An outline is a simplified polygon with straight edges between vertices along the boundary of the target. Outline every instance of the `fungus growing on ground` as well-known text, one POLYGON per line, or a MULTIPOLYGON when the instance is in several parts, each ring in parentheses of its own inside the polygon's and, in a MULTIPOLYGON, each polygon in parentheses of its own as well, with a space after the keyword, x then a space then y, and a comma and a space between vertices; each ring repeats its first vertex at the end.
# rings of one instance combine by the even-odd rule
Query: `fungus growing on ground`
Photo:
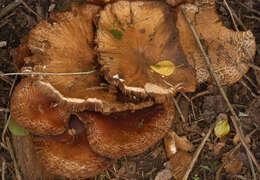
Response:
MULTIPOLYGON (((45 168, 52 173, 73 178, 83 178, 96 175, 108 167, 111 162, 108 158, 119 158, 125 155, 135 155, 144 151, 161 139, 171 126, 174 112, 171 102, 165 101, 161 104, 157 104, 149 98, 143 99, 137 97, 130 99, 104 80, 100 71, 99 66, 95 61, 96 57, 94 50, 94 32, 93 21, 99 9, 97 5, 73 6, 71 12, 51 14, 53 24, 43 20, 30 31, 27 39, 22 46, 26 47, 29 53, 21 54, 19 62, 24 60, 24 66, 20 68, 21 72, 60 73, 86 72, 93 71, 90 75, 80 74, 67 76, 38 74, 29 75, 18 84, 11 99, 11 112, 15 121, 30 132, 33 136, 36 150, 45 168), (117 136, 128 141, 114 141, 117 136)), ((16 53, 25 52, 22 48, 18 48, 16 53)))
MULTIPOLYGON (((97 71, 88 75, 53 76, 47 76, 33 77, 36 79, 40 79, 41 84, 56 92, 64 101, 64 106, 65 106, 76 111, 91 110, 98 111, 106 113, 131 109, 132 110, 150 106, 154 103, 152 101, 134 102, 125 101, 119 97, 115 88, 111 89, 101 78, 101 74, 97 68, 98 65, 94 62, 95 54, 93 47, 94 29, 92 20, 99 9, 99 7, 94 5, 80 6, 80 7, 74 5, 71 12, 60 13, 52 14, 51 18, 56 21, 52 24, 46 21, 42 21, 33 29, 29 33, 28 46, 33 54, 33 56, 27 57, 26 56, 25 61, 29 66, 33 65, 32 70, 34 72, 44 72, 61 73, 97 71)), ((26 71, 30 68, 24 68, 26 71)))
POLYGON ((163 102, 166 96, 173 95, 179 91, 190 92, 195 90, 195 81, 193 72, 187 63, 179 41, 177 28, 175 26, 175 20, 172 12, 169 6, 162 2, 158 1, 119 1, 115 3, 106 5, 104 10, 100 11, 100 17, 98 24, 96 42, 98 46, 97 49, 99 56, 98 60, 101 65, 106 80, 110 83, 120 88, 124 94, 133 95, 139 97, 147 97, 148 95, 154 97, 156 102, 163 102))
POLYGON ((90 145, 95 152, 106 157, 113 158, 119 158, 125 155, 129 155, 131 156, 139 154, 143 152, 160 140, 171 126, 173 118, 173 107, 171 103, 169 104, 161 105, 157 105, 132 112, 127 111, 121 112, 113 113, 109 115, 105 116, 99 113, 91 112, 87 112, 82 115, 86 117, 87 126, 88 132, 88 138, 90 145))
MULTIPOLYGON (((236 32, 227 28, 223 25, 219 16, 216 11, 215 4, 215 0, 211 0, 206 3, 200 3, 200 0, 196 0, 197 5, 191 4, 185 4, 183 7, 187 13, 192 22, 205 50, 206 50, 211 62, 212 67, 217 75, 222 85, 230 85, 241 79, 244 74, 248 71, 249 67, 245 62, 250 62, 256 51, 256 46, 254 37, 251 31, 241 32, 236 32)), ((199 83, 212 80, 203 56, 197 44, 188 24, 185 19, 180 8, 177 9, 177 20, 176 25, 179 31, 179 36, 181 44, 188 62, 193 66, 196 71, 196 78, 199 83)))
POLYGON ((38 81, 33 81, 29 79, 23 79, 16 87, 11 100, 11 110, 12 116, 19 125, 34 134, 39 135, 55 135, 63 133, 65 130, 65 123, 69 117, 69 112, 67 112, 58 104, 58 100, 54 93, 50 90, 43 89, 38 81))

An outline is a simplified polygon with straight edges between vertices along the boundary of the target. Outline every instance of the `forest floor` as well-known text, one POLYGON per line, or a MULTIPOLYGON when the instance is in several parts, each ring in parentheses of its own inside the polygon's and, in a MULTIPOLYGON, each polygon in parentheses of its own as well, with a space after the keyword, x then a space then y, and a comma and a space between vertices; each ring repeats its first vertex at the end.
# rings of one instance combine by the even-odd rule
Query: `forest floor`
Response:
MULTIPOLYGON (((17 72, 16 68, 12 61, 11 52, 20 44, 20 39, 30 31, 42 18, 48 17, 50 6, 52 11, 65 11, 69 9, 72 0, 26 0, 22 1, 0 0, 0 73, 17 72), (7 14, 5 13, 6 7, 10 8, 7 14)), ((193 180, 226 179, 231 179, 252 180, 254 172, 259 180, 260 174, 256 168, 252 168, 248 159, 247 152, 243 146, 239 147, 233 143, 236 132, 231 120, 230 122, 231 130, 225 138, 217 139, 213 131, 202 149, 189 177, 193 180), (232 167, 231 170, 223 166, 229 159, 228 153, 236 148, 238 149, 230 161, 236 160, 239 165, 232 167)), ((212 84, 201 84, 194 93, 186 93, 186 99, 182 94, 178 94, 176 98, 186 123, 183 122, 177 111, 176 114, 173 129, 179 136, 186 136, 189 141, 194 145, 194 149, 191 153, 196 151, 207 133, 219 114, 224 113, 230 117, 230 112, 226 103, 216 85, 212 84), (192 104, 188 101, 192 98, 192 104)), ((260 80, 260 71, 255 69, 250 69, 246 77, 242 78, 240 81, 229 87, 224 88, 228 98, 233 106, 241 121, 240 123, 244 134, 251 134, 249 147, 257 160, 260 164, 260 80)), ((163 140, 144 153, 133 157, 125 157, 116 161, 116 163, 105 172, 92 179, 155 179, 159 180, 159 174, 169 172, 164 170, 169 168, 169 159, 167 158, 163 140)), ((256 43, 258 48, 258 52, 254 58, 254 64, 260 66, 260 0, 228 0, 227 2, 247 29, 251 30, 256 38, 256 43)), ((4 132, 2 139, 6 137, 12 138, 9 131, 5 132, 5 130, 9 114, 9 108, 10 98, 13 88, 18 82, 20 78, 13 76, 0 76, 0 133, 4 132)), ((4 148, 2 143, 0 150, 0 169, 2 177, 6 180, 16 179, 14 163, 14 157, 10 156, 10 152, 4 148)), ((221 15, 224 25, 234 30, 234 26, 228 10, 222 0, 217 0, 218 13, 221 15)), ((243 30, 243 28, 240 24, 238 29, 243 30)), ((166 178, 167 174, 162 176, 166 178)))

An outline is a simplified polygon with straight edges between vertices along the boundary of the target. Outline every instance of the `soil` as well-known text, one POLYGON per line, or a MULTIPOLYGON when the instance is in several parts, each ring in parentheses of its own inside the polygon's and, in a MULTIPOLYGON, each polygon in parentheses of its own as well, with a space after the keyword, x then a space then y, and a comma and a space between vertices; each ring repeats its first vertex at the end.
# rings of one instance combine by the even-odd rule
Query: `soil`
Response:
MULTIPOLYGON (((0 73, 17 72, 16 67, 13 63, 11 54, 14 48, 18 46, 22 37, 42 19, 48 18, 50 7, 54 7, 53 11, 65 11, 69 9, 71 2, 76 0, 26 0, 10 10, 9 12, 2 16, 3 11, 10 5, 22 1, 0 0, 0 46, 0 73)), ((177 111, 173 126, 173 130, 180 136, 186 136, 195 147, 193 153, 200 144, 203 138, 220 113, 226 113, 230 118, 230 113, 225 102, 215 84, 200 84, 195 93, 187 93, 186 95, 194 100, 192 104, 183 96, 180 93, 176 98, 187 123, 183 123, 177 111)), ((236 160, 242 162, 242 168, 237 171, 232 171, 226 167, 220 171, 221 164, 228 162, 228 153, 235 147, 233 140, 236 132, 230 120, 231 130, 225 138, 217 139, 212 132, 201 153, 190 175, 190 179, 196 180, 220 178, 218 179, 253 179, 250 166, 245 149, 241 146, 234 156, 236 160)), ((225 91, 241 120, 240 124, 245 134, 248 134, 256 130, 250 139, 250 148, 260 164, 260 133, 259 129, 260 121, 260 70, 250 69, 246 77, 230 87, 225 87, 225 91)), ((124 157, 118 160, 105 172, 91 179, 159 179, 158 173, 165 169, 169 168, 168 162, 169 160, 166 155, 163 140, 144 153, 134 157, 124 157)), ((258 49, 258 52, 254 58, 254 64, 260 66, 260 0, 228 0, 229 5, 235 12, 246 28, 251 30, 255 36, 258 49)), ((19 82, 20 76, 0 76, 0 132, 3 132, 4 138, 13 139, 10 131, 4 132, 9 115, 9 102, 13 87, 19 82)), ((2 178, 6 180, 18 179, 15 170, 22 171, 21 166, 17 168, 10 153, 5 145, 6 141, 2 141, 0 152, 0 159, 2 178)), ((234 29, 231 17, 227 9, 222 0, 216 0, 218 12, 221 16, 224 23, 228 28, 234 29)), ((255 168, 256 174, 259 180, 260 176, 255 168)), ((77 0, 79 4, 85 0, 77 0)), ((239 26, 239 30, 243 30, 243 26, 239 26)), ((12 147, 17 147, 14 143, 12 147)), ((167 179, 165 174, 164 178, 161 179, 167 179)), ((20 171, 22 178, 23 179, 23 175, 20 171)))

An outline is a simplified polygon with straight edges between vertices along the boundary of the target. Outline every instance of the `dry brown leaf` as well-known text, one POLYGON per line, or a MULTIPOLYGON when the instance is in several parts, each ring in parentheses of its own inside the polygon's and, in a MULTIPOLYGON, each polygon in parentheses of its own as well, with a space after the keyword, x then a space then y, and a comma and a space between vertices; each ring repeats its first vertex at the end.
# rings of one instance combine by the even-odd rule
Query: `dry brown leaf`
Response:
POLYGON ((172 173, 173 177, 177 180, 182 180, 183 177, 186 171, 188 166, 190 163, 192 159, 192 155, 187 152, 182 151, 178 151, 177 153, 172 156, 170 160, 172 168, 172 173))
MULTIPOLYGON (((240 142, 240 137, 238 133, 234 136, 233 140, 233 144, 236 145, 240 142)), ((251 140, 249 136, 246 136, 245 139, 248 144, 252 141, 251 140)))
POLYGON ((235 159, 231 161, 225 166, 225 171, 233 174, 237 174, 240 173, 243 166, 243 165, 242 161, 235 159))
POLYGON ((221 150, 226 144, 222 142, 220 142, 215 145, 214 146, 213 151, 215 155, 219 155, 219 154, 221 150))

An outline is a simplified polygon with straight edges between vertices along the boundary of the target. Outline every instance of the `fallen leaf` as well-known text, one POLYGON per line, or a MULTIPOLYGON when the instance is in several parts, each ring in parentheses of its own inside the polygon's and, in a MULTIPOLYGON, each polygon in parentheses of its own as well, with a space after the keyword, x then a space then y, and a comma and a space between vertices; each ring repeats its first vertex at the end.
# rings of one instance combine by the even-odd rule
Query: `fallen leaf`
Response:
POLYGON ((160 171, 159 171, 156 176, 155 179, 156 180, 170 180, 172 178, 172 174, 170 169, 164 169, 160 171))
POLYGON ((27 131, 19 126, 13 119, 10 115, 9 117, 8 122, 8 128, 13 135, 18 136, 25 136, 29 135, 28 131, 27 131))
MULTIPOLYGON (((240 137, 238 133, 237 132, 233 139, 233 144, 236 145, 240 142, 240 137)), ((245 141, 249 144, 251 141, 250 137, 248 135, 245 137, 245 141)))
POLYGON ((218 115, 216 124, 214 130, 215 135, 219 138, 224 136, 228 134, 230 130, 230 125, 229 125, 227 116, 224 114, 222 113, 218 115))
POLYGON ((150 66, 152 70, 160 74, 160 75, 169 76, 173 73, 175 69, 175 65, 170 61, 166 60, 162 61, 161 61, 154 65, 152 65, 150 66))
POLYGON ((214 149, 213 150, 215 155, 219 155, 221 150, 226 144, 227 143, 220 142, 218 143, 215 145, 214 144, 214 149))
POLYGON ((182 180, 189 165, 192 159, 192 155, 190 153, 182 151, 179 151, 171 157, 170 160, 172 168, 172 173, 173 177, 177 180, 182 180))
POLYGON ((227 172, 234 174, 238 174, 240 173, 243 166, 243 163, 239 160, 235 159, 231 161, 225 166, 226 173, 227 172))

